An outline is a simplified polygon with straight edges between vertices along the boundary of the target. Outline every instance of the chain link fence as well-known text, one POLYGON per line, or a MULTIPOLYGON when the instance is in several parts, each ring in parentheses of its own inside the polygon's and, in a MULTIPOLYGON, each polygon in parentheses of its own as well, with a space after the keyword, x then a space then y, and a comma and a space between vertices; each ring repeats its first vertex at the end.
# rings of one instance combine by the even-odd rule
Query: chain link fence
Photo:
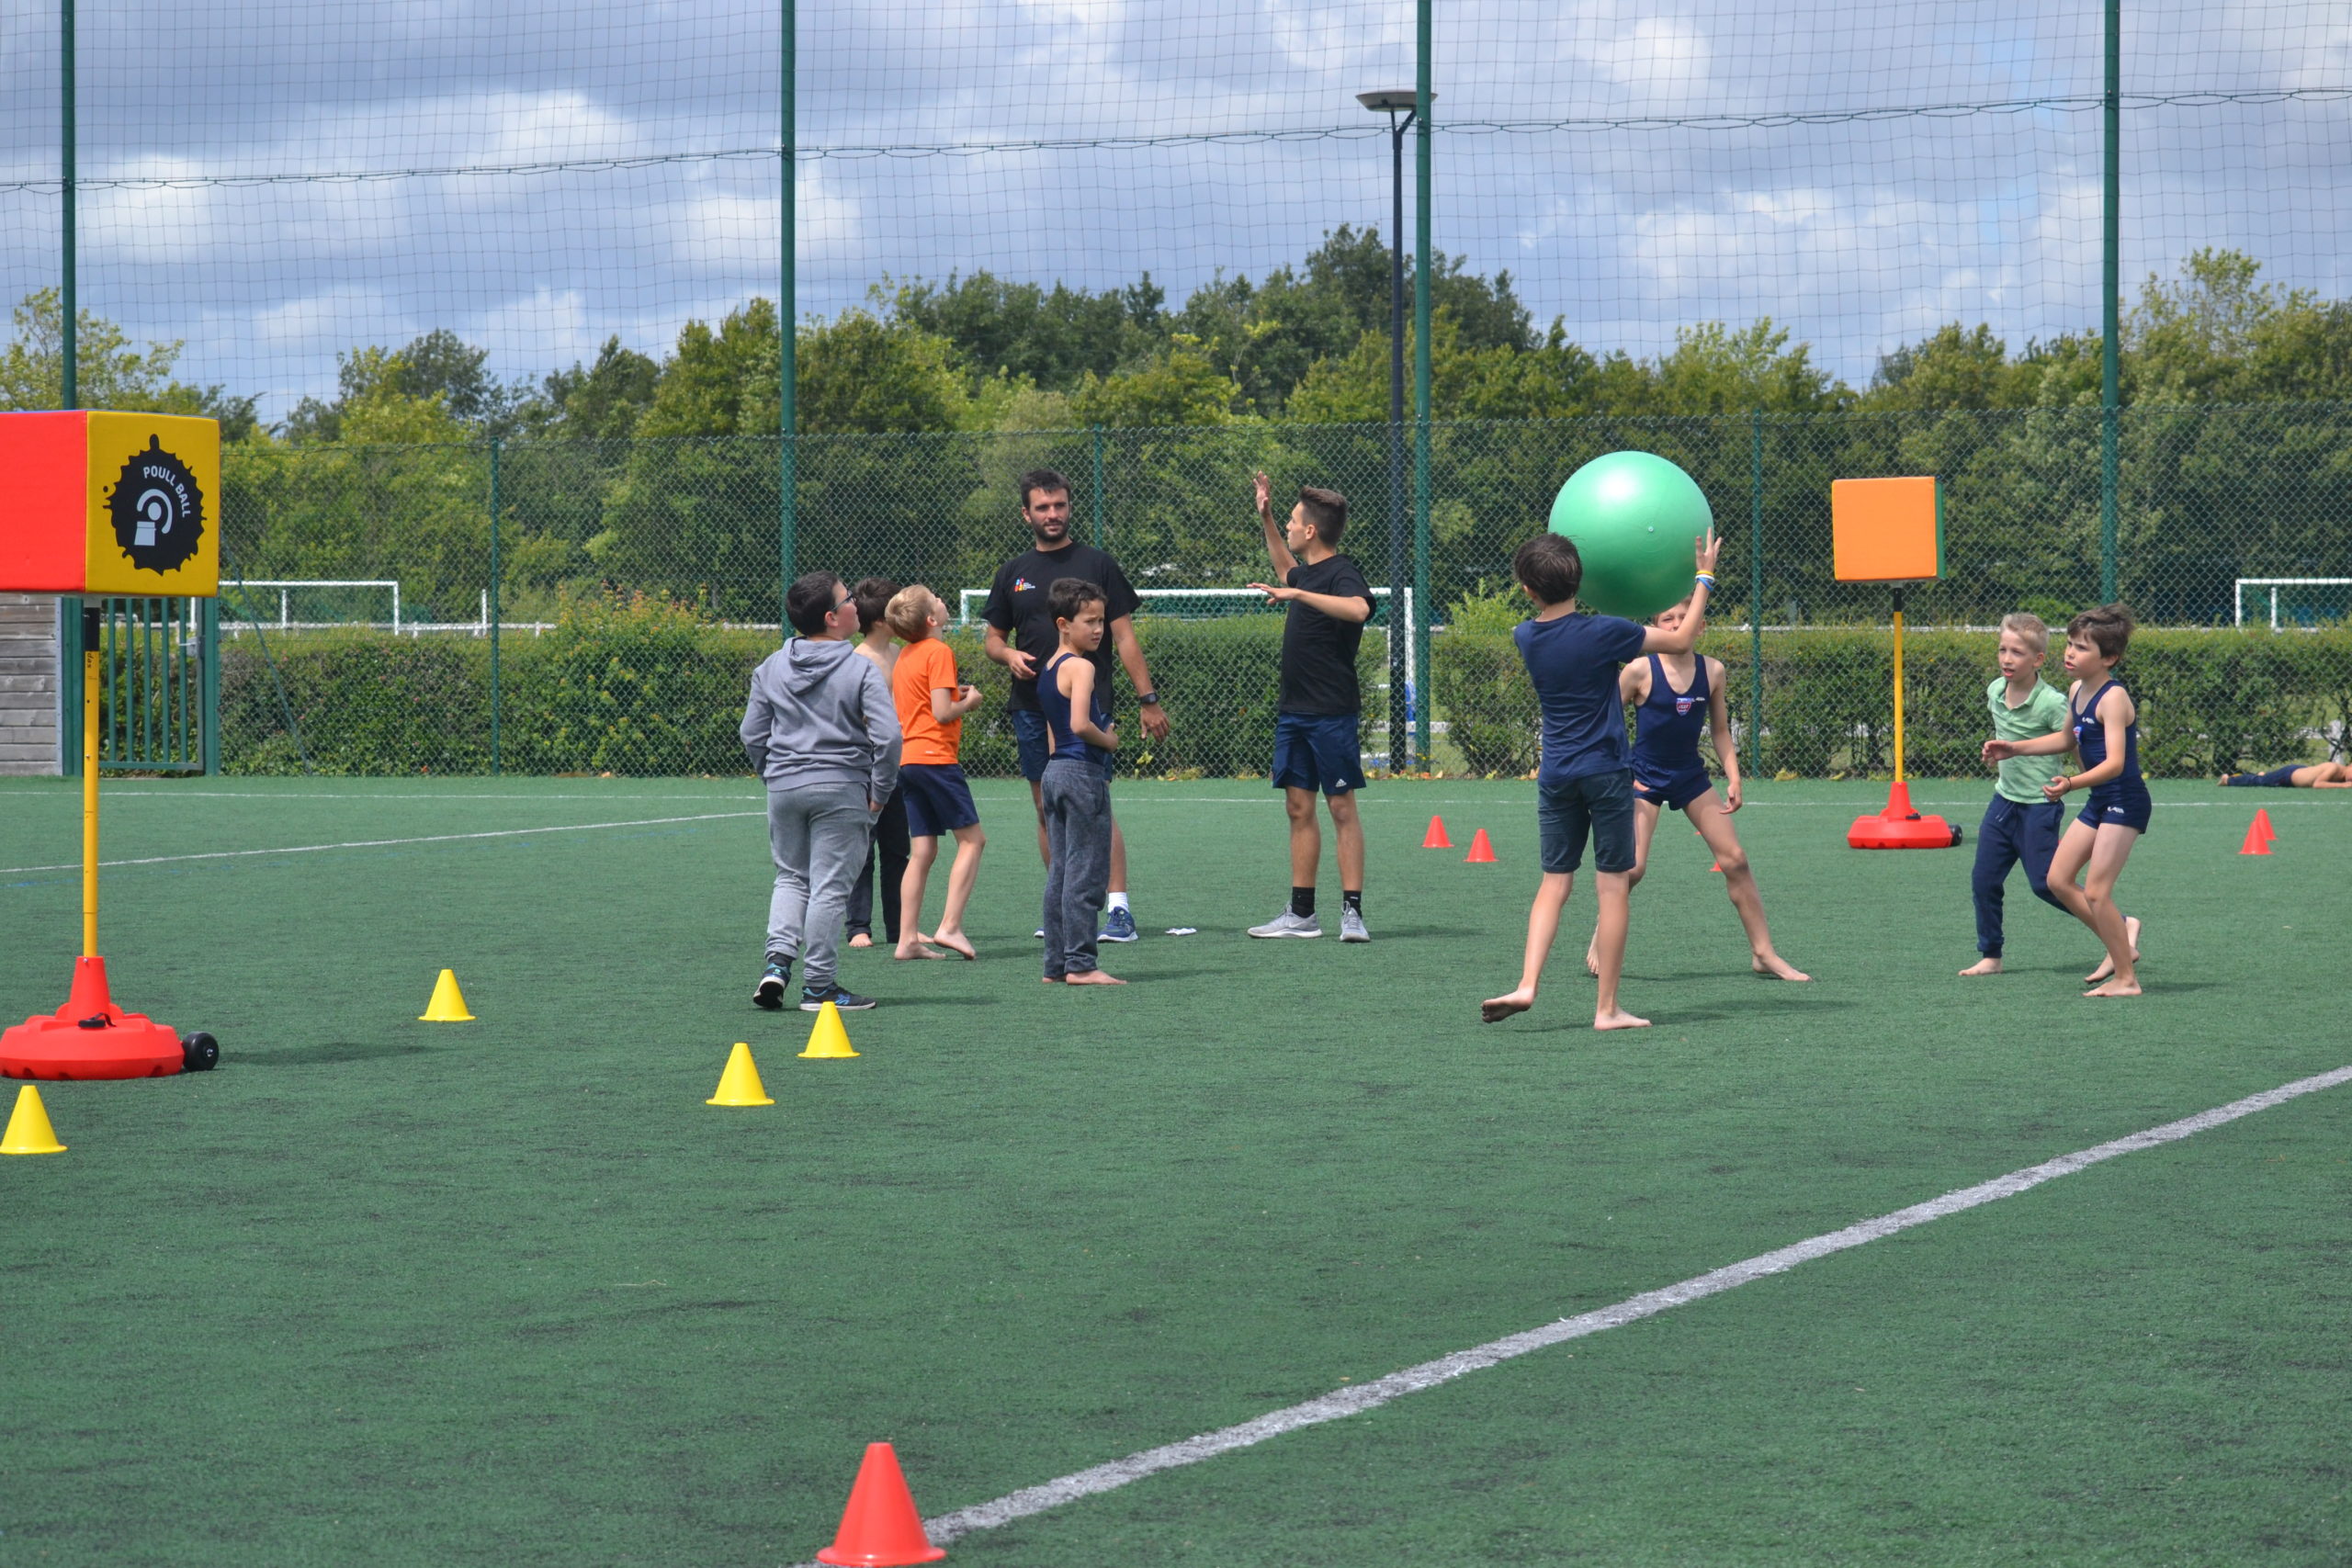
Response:
MULTIPOLYGON (((2119 413, 2120 527, 2111 547, 2100 530, 2101 413, 2096 407, 1936 413, 1447 423, 1431 427, 1426 534, 1391 490, 1391 427, 1246 423, 1182 428, 801 437, 797 451, 796 567, 928 584, 954 608, 1026 545, 1012 476, 1046 465, 1070 477, 1076 535, 1109 549, 1147 598, 1137 629, 1175 729, 1165 744, 1124 754, 1122 767, 1155 778, 1263 774, 1271 760, 1281 613, 1236 590, 1269 573, 1249 479, 1263 467, 1282 497, 1305 482, 1340 488, 1352 501, 1348 548, 1385 593, 1363 648, 1367 754, 1386 761, 1393 719, 1406 721, 1398 765, 1514 776, 1535 765, 1534 707, 1511 644, 1510 550, 1543 525, 1556 489, 1580 463, 1617 448, 1654 450, 1688 468, 1708 495, 1727 546, 1706 650, 1724 660, 1747 770, 1812 777, 1883 772, 1891 754, 1889 594, 1830 581, 1828 490, 1834 478, 1934 473, 1946 484, 1949 577, 1908 593, 1908 749, 1915 772, 1973 773, 1998 617, 2022 607, 2059 626, 2112 580, 2143 624, 2126 668, 2143 711, 2149 771, 2173 776, 2344 753, 2352 705, 2352 404, 2130 408, 2119 413)), ((238 445, 225 461, 220 761, 230 773, 727 774, 746 771, 734 738, 749 669, 776 645, 785 559, 776 438, 381 447, 238 445)), ((988 701, 966 726, 965 764, 979 775, 1013 771, 1002 671, 981 657, 978 625, 959 624, 949 639, 988 701)))

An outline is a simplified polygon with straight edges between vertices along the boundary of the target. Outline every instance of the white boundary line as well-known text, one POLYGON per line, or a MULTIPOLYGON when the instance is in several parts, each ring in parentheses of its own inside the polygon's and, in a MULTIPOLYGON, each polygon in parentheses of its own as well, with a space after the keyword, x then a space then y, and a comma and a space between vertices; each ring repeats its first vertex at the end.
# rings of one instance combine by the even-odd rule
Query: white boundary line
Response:
MULTIPOLYGON (((765 811, 737 811, 637 820, 550 826, 287 847, 180 854, 99 862, 101 867, 122 867, 237 858, 295 854, 533 835, 674 824, 763 816, 765 811)), ((62 864, 0 868, 0 875, 81 869, 79 862, 62 864)))
POLYGON ((2178 1141, 2314 1092, 2352 1081, 2352 1065, 2280 1086, 2177 1121, 2063 1156, 1589 1312, 1492 1341, 1269 1413, 1246 1422, 1136 1453, 923 1521, 933 1545, 944 1545, 972 1531, 992 1529, 1168 1471, 1199 1462, 1316 1425, 1351 1416, 1559 1343, 1623 1326, 1962 1212, 2007 1199, 2116 1156, 2178 1141))

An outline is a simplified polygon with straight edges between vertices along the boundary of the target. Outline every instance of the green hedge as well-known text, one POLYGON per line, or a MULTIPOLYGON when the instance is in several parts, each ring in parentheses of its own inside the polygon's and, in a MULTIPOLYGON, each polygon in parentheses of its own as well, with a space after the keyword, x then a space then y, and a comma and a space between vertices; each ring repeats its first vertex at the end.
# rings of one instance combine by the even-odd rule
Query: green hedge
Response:
MULTIPOLYGON (((2333 626, 2320 631, 2142 630, 2120 672, 2140 708, 2143 768, 2154 777, 2196 777, 2325 753, 2311 734, 2342 736, 2352 715, 2352 629, 2333 626)), ((1803 777, 1892 771, 1892 641, 1883 629, 1836 628, 1767 633, 1762 639, 1764 731, 1761 753, 1743 759, 1749 773, 1786 772, 1803 777)), ((1523 773, 1536 765, 1536 706, 1510 637, 1498 632, 1442 632, 1432 640, 1431 671, 1435 707, 1465 766, 1476 773, 1523 773)), ((1984 689, 1996 674, 1992 634, 1931 631, 1905 637, 1906 770, 1917 775, 1974 775, 1987 729, 1984 689)), ((1751 639, 1743 632, 1718 630, 1704 638, 1703 650, 1725 662, 1735 726, 1746 737, 1752 715, 1751 639)), ((2060 649, 2053 646, 2045 678, 2064 690, 2060 649)))
MULTIPOLYGON (((775 633, 729 629, 669 600, 641 598, 569 602, 551 631, 501 639, 499 761, 514 773, 741 774, 749 771, 736 737, 751 670, 776 646, 775 633)), ((492 748, 489 641, 454 633, 403 637, 355 629, 271 638, 277 677, 252 634, 223 638, 221 694, 224 769, 240 773, 295 773, 303 762, 282 716, 290 705, 312 769, 336 774, 486 773, 492 748)), ((1214 621, 1138 620, 1138 637, 1176 727, 1169 741, 1155 747, 1143 739, 1131 699, 1123 702, 1122 771, 1153 776, 1264 774, 1271 766, 1282 616, 1257 613, 1214 621)), ((947 635, 964 678, 981 687, 987 700, 964 724, 962 760, 976 777, 1014 774, 1018 761, 1007 708, 1010 673, 983 656, 978 634, 956 629, 947 635)), ((1376 634, 1366 637, 1359 665, 1368 691, 1381 677, 1385 646, 1376 634)))

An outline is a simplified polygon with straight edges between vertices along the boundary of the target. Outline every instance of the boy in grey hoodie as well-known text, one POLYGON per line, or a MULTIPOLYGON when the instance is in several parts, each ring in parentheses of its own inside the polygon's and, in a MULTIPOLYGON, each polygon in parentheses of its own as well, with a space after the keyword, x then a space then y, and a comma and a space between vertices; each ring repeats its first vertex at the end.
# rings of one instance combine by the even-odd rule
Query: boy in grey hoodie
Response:
POLYGON ((871 1009, 875 1001, 839 987, 834 971, 850 883, 865 860, 873 821, 897 783, 902 736, 888 684, 875 663, 854 654, 859 621, 854 601, 838 576, 818 571, 797 580, 786 592, 786 614, 798 635, 755 669, 740 734, 748 756, 767 784, 771 849, 776 870, 766 942, 766 966, 753 994, 756 1005, 773 1011, 784 1008, 793 959, 805 955, 800 1009, 816 1012, 829 1000, 842 1010, 871 1009))

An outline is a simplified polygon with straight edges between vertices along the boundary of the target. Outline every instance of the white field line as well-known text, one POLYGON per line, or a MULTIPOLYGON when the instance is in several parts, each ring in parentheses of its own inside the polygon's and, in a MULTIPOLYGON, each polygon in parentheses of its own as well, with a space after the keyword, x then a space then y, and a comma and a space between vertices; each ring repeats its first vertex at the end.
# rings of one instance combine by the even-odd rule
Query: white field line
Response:
POLYGON ((1504 1337, 1274 1411, 1240 1424, 1139 1452, 923 1521, 932 1543, 942 1546, 969 1532, 999 1527, 1170 1470, 1188 1466, 1315 1425, 1354 1416, 1540 1349, 1645 1319, 1793 1269, 1801 1264, 1874 1242, 1948 1216, 2015 1196, 2113 1157, 2173 1143, 2315 1092, 2352 1081, 2352 1065, 2292 1082, 2165 1124, 2057 1157, 1580 1314, 1504 1337))
MULTIPOLYGON (((527 835, 562 833, 718 820, 766 815, 763 810, 725 812, 635 820, 549 826, 286 847, 190 853, 99 862, 101 867, 124 867, 252 857, 261 857, 493 839, 527 835)), ((0 875, 81 869, 79 862, 63 864, 0 868, 0 875)))

